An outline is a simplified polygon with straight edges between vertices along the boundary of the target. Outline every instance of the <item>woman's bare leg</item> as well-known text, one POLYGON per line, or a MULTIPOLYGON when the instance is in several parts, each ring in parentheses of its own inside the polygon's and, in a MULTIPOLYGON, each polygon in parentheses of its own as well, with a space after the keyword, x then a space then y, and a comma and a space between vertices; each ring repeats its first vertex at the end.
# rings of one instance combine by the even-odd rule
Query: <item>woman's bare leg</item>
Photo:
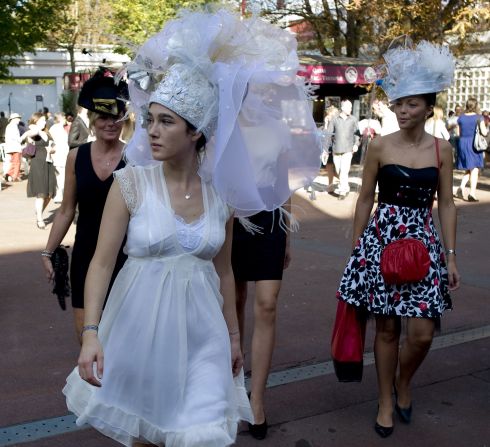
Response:
POLYGON ((236 281, 235 285, 236 295, 236 303, 237 315, 240 333, 240 339, 242 354, 244 349, 243 345, 244 341, 245 321, 245 307, 247 299, 247 281, 236 281))
POLYGON ((43 206, 42 210, 44 213, 44 211, 48 205, 51 200, 51 197, 48 197, 43 199, 43 206))
POLYGON ((37 197, 36 199, 35 197, 35 204, 36 220, 39 222, 43 222, 44 201, 46 199, 37 197))
POLYGON ((400 369, 396 383, 398 395, 398 403, 401 408, 409 408, 411 404, 410 383, 413 376, 426 356, 430 348, 433 337, 435 325, 434 320, 425 318, 409 318, 407 326, 407 337, 400 351, 399 358, 400 369))
POLYGON ((379 409, 378 407, 377 423, 384 427, 389 427, 393 426, 393 419, 392 415, 393 411, 392 393, 398 360, 399 341, 401 329, 401 325, 399 317, 386 317, 378 316, 376 319, 376 331, 374 349, 379 393, 378 399, 379 409))
POLYGON ((251 404, 254 415, 255 424, 259 424, 263 423, 265 419, 264 408, 264 396, 266 384, 270 368, 275 341, 276 311, 277 301, 281 285, 281 280, 256 281, 254 309, 254 326, 252 342, 252 369, 251 392, 251 404))

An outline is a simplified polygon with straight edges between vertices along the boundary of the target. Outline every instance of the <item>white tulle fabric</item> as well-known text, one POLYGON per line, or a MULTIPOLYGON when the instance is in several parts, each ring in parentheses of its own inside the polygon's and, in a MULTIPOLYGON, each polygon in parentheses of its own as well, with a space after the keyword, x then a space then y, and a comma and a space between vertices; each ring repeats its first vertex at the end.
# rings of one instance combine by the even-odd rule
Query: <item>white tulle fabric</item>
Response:
POLYGON ((88 423, 104 434, 127 446, 137 441, 169 447, 221 447, 231 445, 235 439, 239 420, 253 420, 244 384, 243 372, 236 378, 232 377, 229 335, 223 316, 219 281, 212 260, 222 246, 225 235, 225 223, 230 216, 230 211, 209 183, 202 182, 205 213, 202 218, 193 224, 178 223, 171 207, 161 164, 150 167, 127 167, 115 173, 131 214, 128 230, 126 249, 128 259, 113 285, 100 325, 99 336, 104 349, 105 365, 101 388, 93 387, 80 379, 77 368, 69 375, 64 391, 68 407, 77 417, 77 425, 88 423), (193 250, 180 246, 177 226, 198 233, 199 242, 193 250))
MULTIPOLYGON (((255 17, 242 20, 230 11, 220 10, 213 13, 183 12, 178 19, 168 23, 162 31, 148 40, 141 48, 127 71, 135 73, 129 84, 131 102, 139 119, 134 135, 126 149, 126 157, 131 165, 147 165, 153 163, 147 135, 143 125, 150 95, 155 86, 154 80, 160 78, 173 63, 183 63, 204 74, 216 87, 218 93, 217 124, 214 136, 208 142, 199 175, 206 181, 211 181, 220 197, 233 208, 238 217, 246 217, 263 210, 273 210, 284 204, 293 191, 310 183, 317 174, 320 164, 321 147, 319 134, 313 119, 307 89, 302 78, 296 75, 299 65, 296 49, 297 43, 292 34, 255 17)), ((205 128, 216 118, 205 114, 198 128, 205 128)), ((189 91, 192 98, 192 84, 181 86, 189 91)), ((206 99, 196 92, 200 102, 206 99)))

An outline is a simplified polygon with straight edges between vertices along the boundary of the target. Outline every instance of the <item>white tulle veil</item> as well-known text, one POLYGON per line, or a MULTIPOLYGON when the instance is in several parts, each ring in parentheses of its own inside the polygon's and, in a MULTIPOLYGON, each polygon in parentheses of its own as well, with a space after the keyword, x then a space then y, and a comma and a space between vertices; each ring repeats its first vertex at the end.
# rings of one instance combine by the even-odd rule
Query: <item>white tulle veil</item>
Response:
POLYGON ((246 217, 263 210, 271 211, 283 205, 293 191, 310 183, 317 174, 320 162, 321 144, 310 106, 308 89, 303 80, 296 75, 299 66, 294 35, 255 17, 243 20, 225 8, 214 11, 181 11, 176 19, 166 24, 162 31, 150 38, 139 50, 135 58, 127 67, 131 105, 137 116, 136 130, 126 149, 128 163, 136 165, 154 164, 144 124, 146 112, 151 96, 176 64, 186 65, 181 88, 189 101, 172 104, 172 95, 166 96, 170 108, 185 118, 183 107, 194 119, 193 125, 208 137, 206 148, 199 173, 205 180, 211 180, 219 195, 233 208, 237 217, 246 217), (209 87, 203 88, 202 78, 209 80, 209 87), (193 83, 192 73, 201 80, 193 83))

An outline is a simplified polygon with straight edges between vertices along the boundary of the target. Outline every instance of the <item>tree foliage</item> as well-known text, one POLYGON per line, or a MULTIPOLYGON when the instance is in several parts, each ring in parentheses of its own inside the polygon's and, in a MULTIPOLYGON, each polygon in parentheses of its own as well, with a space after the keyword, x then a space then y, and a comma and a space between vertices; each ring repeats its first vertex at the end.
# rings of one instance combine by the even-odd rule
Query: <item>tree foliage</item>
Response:
POLYGON ((69 0, 59 15, 58 24, 55 30, 49 35, 45 41, 48 48, 55 49, 61 48, 67 50, 70 56, 71 69, 74 73, 76 69, 74 55, 76 49, 93 46, 103 43, 110 43, 107 38, 108 20, 112 11, 107 1, 103 0, 69 0))
POLYGON ((109 28, 114 40, 118 41, 122 50, 126 52, 133 50, 151 36, 160 30, 167 21, 175 17, 177 11, 181 8, 191 8, 208 3, 208 0, 109 0, 112 11, 111 17, 109 19, 109 28))
POLYGON ((15 64, 15 58, 25 52, 33 52, 38 44, 44 41, 56 27, 58 22, 59 14, 70 0, 0 0, 0 78, 9 76, 8 67, 15 64))
POLYGON ((376 55, 383 51, 391 40, 403 34, 408 34, 416 41, 424 39, 436 42, 450 41, 462 50, 470 32, 490 30, 490 2, 486 0, 311 0, 286 0, 279 2, 275 0, 263 0, 264 14, 274 20, 280 21, 292 16, 308 23, 314 36, 309 46, 318 50, 325 55, 343 55, 357 57, 361 55, 376 55))

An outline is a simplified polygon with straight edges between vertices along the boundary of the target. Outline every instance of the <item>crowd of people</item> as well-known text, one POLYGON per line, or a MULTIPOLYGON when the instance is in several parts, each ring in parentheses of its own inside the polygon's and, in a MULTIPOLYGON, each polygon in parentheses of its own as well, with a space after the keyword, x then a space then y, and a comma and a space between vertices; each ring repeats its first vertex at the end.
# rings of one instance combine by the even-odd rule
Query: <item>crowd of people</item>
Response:
MULTIPOLYGON (((20 128, 21 115, 12 112, 5 127, 5 144, 11 157, 6 181, 20 181, 22 156, 28 157, 27 196, 35 198, 36 227, 46 229, 43 213, 51 199, 59 204, 41 259, 49 282, 56 278, 53 257, 79 210, 70 274, 75 330, 82 350, 63 390, 69 410, 77 416, 77 425, 88 424, 125 446, 222 447, 235 443, 239 421, 247 421, 251 436, 260 441, 267 436, 266 387, 275 341, 276 311, 283 273, 291 261, 290 232, 297 229, 290 202, 291 192, 311 182, 318 170, 322 143, 307 105, 308 89, 296 79, 294 38, 283 30, 254 19, 241 20, 226 10, 185 12, 145 43, 127 68, 126 81, 101 68, 83 85, 78 100, 79 110, 71 125, 63 114, 33 113, 25 129, 20 128), (255 282, 250 393, 244 388, 243 349, 248 282, 255 282), (135 115, 136 128, 127 125, 128 103, 135 115), (301 135, 291 129, 299 121, 303 126, 301 135), (266 44, 276 45, 272 54, 266 44)), ((453 194, 453 163, 465 173, 454 197, 475 203, 479 168, 483 168, 483 153, 474 150, 474 133, 488 134, 488 115, 481 115, 472 97, 445 120, 435 95, 451 86, 455 63, 447 48, 423 41, 417 45, 389 49, 383 56, 388 69, 379 82, 390 103, 375 101, 371 117, 354 118, 350 99, 325 113, 322 162, 339 181, 333 192, 342 200, 349 194, 349 172, 353 155, 361 149, 364 170, 353 223, 352 251, 339 282, 337 297, 365 318, 369 313, 375 320, 376 332, 374 345, 379 399, 373 430, 383 439, 394 433, 394 412, 403 424, 412 422, 411 381, 427 354, 443 313, 452 307, 450 293, 461 284, 456 261, 456 213, 453 194), (385 273, 384 250, 399 239, 420 242, 427 260, 426 270, 417 278, 394 280, 385 273), (432 205, 437 195, 441 235, 432 220, 432 205), (403 317, 408 333, 400 347, 403 317), (436 67, 430 63, 436 53, 440 64, 436 67)))
MULTIPOLYGON (((385 101, 373 101, 371 117, 361 116, 358 122, 356 118, 351 116, 352 104, 350 100, 346 99, 341 102, 340 110, 332 105, 326 109, 322 126, 323 142, 322 165, 326 169, 328 177, 328 191, 340 200, 344 199, 350 191, 348 179, 352 158, 356 152, 361 151, 356 161, 363 163, 365 150, 370 142, 376 137, 390 134, 399 130, 398 122, 393 111, 385 101)), ((480 170, 485 166, 485 152, 477 152, 473 146, 475 132, 478 125, 482 135, 486 137, 490 144, 490 112, 485 110, 481 113, 476 98, 469 98, 464 107, 457 105, 454 111, 449 111, 446 119, 443 110, 438 104, 434 106, 431 115, 425 122, 425 131, 429 134, 450 142, 453 148, 453 157, 455 169, 465 171, 462 180, 455 193, 456 198, 471 202, 477 202, 477 183, 480 170), (469 180, 471 189, 466 194, 466 187, 469 180)))

